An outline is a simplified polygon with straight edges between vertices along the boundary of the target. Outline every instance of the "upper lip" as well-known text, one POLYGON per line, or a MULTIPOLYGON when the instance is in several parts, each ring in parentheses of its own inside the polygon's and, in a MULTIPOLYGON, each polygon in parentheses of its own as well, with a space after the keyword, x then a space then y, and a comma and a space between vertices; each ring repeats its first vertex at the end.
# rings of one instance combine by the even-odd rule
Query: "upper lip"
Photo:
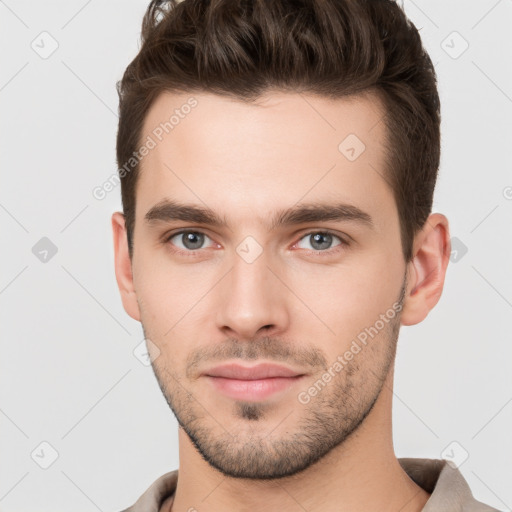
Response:
POLYGON ((244 380, 253 380, 277 377, 296 377, 304 374, 283 366, 273 364, 263 363, 251 367, 247 367, 236 364, 227 364, 218 366, 204 372, 205 375, 215 377, 219 377, 244 380))

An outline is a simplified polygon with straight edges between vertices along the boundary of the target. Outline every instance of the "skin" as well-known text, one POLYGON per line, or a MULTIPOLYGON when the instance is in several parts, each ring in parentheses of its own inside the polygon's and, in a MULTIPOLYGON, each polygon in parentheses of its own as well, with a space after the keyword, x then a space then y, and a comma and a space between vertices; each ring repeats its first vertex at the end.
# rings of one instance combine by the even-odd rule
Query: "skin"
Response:
MULTIPOLYGON (((402 253, 399 219, 392 191, 383 176, 385 137, 382 106, 373 94, 335 100, 310 95, 269 91, 253 105, 206 93, 193 94, 199 104, 142 159, 142 171, 138 181, 133 261, 129 259, 123 214, 115 212, 112 217, 116 277, 126 313, 142 323, 156 376, 163 394, 179 422, 179 477, 174 500, 167 499, 160 510, 241 511, 420 511, 430 495, 414 483, 402 469, 394 453, 392 438, 392 398, 394 361, 399 326, 420 323, 440 299, 450 250, 447 218, 435 212, 414 239, 413 260, 406 264, 402 253), (250 366, 260 362, 278 362, 307 375, 300 381, 262 401, 238 400, 222 395, 201 372, 227 361, 250 366), (276 211, 311 201, 322 203, 341 202, 358 207, 372 218, 372 225, 349 219, 308 222, 269 230, 268 223, 276 211), (187 221, 145 222, 144 215, 163 198, 208 207, 227 219, 228 227, 214 227, 187 221), (306 391, 350 348, 354 338, 400 302, 402 309, 332 379, 307 404, 298 401, 298 393, 306 391), (367 146, 357 159, 350 161, 338 149, 339 144, 352 132, 367 146), (250 235, 263 252, 250 264, 236 249, 250 235), (170 237, 181 229, 204 234, 190 243, 181 235, 170 237), (331 229, 336 236, 315 242, 314 234, 331 229)), ((155 101, 146 119, 141 141, 187 101, 190 95, 164 93, 155 101)), ((247 246, 252 256, 258 246, 247 246)))

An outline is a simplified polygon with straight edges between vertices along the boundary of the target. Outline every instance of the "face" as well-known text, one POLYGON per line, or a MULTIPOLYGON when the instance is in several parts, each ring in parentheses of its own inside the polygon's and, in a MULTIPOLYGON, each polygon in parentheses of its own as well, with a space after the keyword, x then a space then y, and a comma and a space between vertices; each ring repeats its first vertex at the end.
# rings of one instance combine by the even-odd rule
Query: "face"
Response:
POLYGON ((144 158, 138 183, 132 271, 138 311, 133 316, 141 321, 159 386, 178 421, 203 458, 225 475, 247 478, 275 478, 292 475, 313 464, 356 431, 375 403, 394 360, 406 266, 402 254, 398 214, 392 191, 383 176, 385 139, 382 107, 374 96, 335 100, 306 95, 271 92, 252 105, 209 94, 182 95, 166 93, 158 98, 146 118, 142 140, 156 142, 144 158), (270 380, 227 386, 227 380, 208 376, 216 366, 231 362, 247 367, 267 362, 285 366, 301 377, 273 380, 273 391, 268 389, 270 380), (175 114, 172 128, 161 128, 175 114))

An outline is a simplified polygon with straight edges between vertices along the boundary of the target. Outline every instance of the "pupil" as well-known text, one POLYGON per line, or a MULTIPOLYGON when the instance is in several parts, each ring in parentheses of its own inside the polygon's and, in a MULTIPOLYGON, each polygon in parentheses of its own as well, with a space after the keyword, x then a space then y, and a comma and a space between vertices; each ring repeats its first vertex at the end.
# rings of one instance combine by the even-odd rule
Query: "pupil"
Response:
POLYGON ((198 233, 189 233, 184 235, 185 239, 184 244, 187 248, 192 249, 196 249, 201 246, 202 240, 202 235, 198 233), (192 247, 189 246, 189 244, 192 244, 192 247))
MULTIPOLYGON (((328 241, 324 242, 323 247, 320 247, 324 249, 330 245, 331 235, 330 235, 326 233, 324 234, 318 233, 314 235, 313 234, 313 238, 315 243, 319 242, 322 238, 327 240, 328 241)), ((321 241, 320 244, 321 245, 322 245, 321 241)), ((312 244, 313 246, 315 245, 313 244, 312 244)))

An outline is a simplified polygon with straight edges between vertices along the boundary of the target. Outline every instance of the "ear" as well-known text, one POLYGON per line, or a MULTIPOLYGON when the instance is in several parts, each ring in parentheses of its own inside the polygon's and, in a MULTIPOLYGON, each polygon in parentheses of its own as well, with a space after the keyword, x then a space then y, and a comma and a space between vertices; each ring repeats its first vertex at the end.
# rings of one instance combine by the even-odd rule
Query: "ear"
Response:
POLYGON ((413 245, 413 257, 407 266, 407 287, 401 319, 402 325, 414 325, 424 320, 430 311, 438 302, 442 292, 451 249, 448 221, 444 215, 437 213, 429 216, 423 228, 415 237, 413 245))
POLYGON ((116 278, 122 301, 125 310, 129 316, 140 322, 140 312, 134 287, 132 269, 132 263, 129 256, 127 236, 124 215, 120 212, 115 212, 112 216, 112 222, 114 249, 115 270, 116 278))

